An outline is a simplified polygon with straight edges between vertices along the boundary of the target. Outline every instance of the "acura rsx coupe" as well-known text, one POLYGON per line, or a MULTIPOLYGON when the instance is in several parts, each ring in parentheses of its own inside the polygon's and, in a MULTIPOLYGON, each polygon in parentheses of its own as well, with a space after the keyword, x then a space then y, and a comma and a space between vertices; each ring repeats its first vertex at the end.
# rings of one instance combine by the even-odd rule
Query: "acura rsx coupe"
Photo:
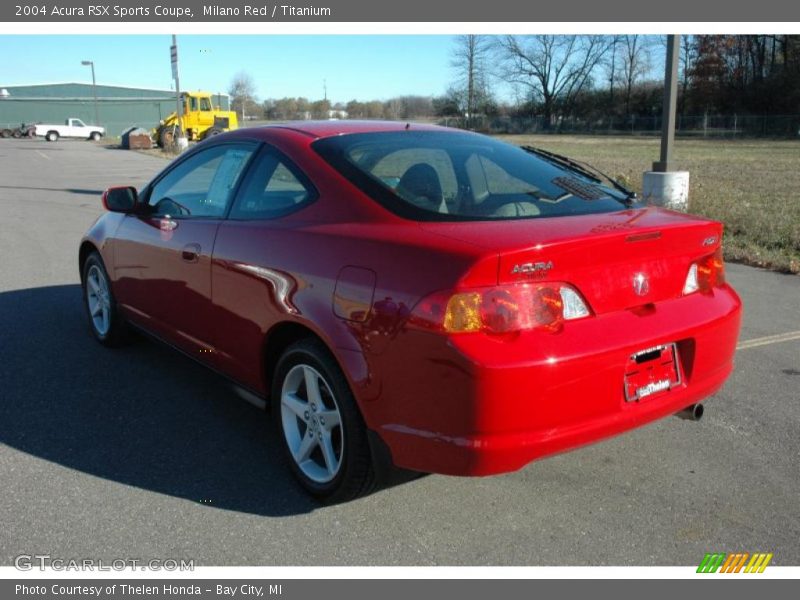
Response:
POLYGON ((104 345, 120 344, 131 327, 158 338, 230 379, 241 391, 269 406, 291 469, 307 491, 326 502, 344 501, 370 492, 385 473, 427 472, 474 476, 514 471, 539 458, 590 443, 672 414, 700 418, 702 400, 719 390, 731 371, 741 316, 741 301, 725 280, 720 223, 644 204, 622 186, 584 164, 534 147, 516 147, 479 134, 405 123, 305 122, 229 132, 200 143, 170 164, 144 188, 112 187, 102 196, 106 210, 80 242, 79 261, 85 305, 92 334, 104 345))

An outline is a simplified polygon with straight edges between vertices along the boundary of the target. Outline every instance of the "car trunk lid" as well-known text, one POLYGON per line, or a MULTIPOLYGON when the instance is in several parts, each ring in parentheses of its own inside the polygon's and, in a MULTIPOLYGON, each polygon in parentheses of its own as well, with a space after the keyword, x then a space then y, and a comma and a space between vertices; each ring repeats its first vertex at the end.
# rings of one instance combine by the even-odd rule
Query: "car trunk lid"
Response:
POLYGON ((498 268, 496 281, 485 281, 486 285, 531 281, 561 281, 571 284, 582 294, 596 314, 642 306, 681 296, 691 263, 714 252, 720 243, 722 230, 721 223, 658 208, 645 208, 587 215, 536 219, 447 223, 426 223, 421 226, 432 233, 465 241, 498 253, 498 268))

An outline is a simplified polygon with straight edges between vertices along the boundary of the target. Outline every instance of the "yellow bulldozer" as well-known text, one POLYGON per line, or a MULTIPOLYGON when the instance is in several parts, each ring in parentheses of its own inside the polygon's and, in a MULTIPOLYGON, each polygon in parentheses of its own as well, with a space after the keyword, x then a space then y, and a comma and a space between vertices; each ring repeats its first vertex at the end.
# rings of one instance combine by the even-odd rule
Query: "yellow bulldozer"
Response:
POLYGON ((186 136, 189 141, 203 140, 207 137, 238 128, 238 120, 235 112, 222 110, 219 106, 214 106, 212 93, 197 91, 195 92, 181 92, 181 100, 183 113, 180 119, 175 111, 166 117, 152 133, 155 142, 161 147, 171 146, 176 138, 182 134, 186 136))

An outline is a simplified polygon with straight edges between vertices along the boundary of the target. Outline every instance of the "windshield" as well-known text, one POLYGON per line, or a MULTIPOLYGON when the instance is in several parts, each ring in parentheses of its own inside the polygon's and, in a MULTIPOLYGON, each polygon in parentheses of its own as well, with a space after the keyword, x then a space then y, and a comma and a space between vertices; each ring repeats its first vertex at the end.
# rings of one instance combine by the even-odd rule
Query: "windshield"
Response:
POLYGON ((574 215, 622 210, 630 208, 624 195, 574 171, 545 160, 521 149, 486 136, 450 131, 405 131, 341 135, 317 140, 312 146, 325 160, 366 193, 396 214, 416 220, 492 220, 574 215))

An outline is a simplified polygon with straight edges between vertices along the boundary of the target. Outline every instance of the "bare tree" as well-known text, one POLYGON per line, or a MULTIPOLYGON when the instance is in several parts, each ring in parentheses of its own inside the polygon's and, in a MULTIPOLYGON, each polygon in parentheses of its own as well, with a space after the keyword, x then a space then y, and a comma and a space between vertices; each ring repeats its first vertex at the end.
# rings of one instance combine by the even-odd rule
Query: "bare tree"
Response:
POLYGON ((233 110, 240 113, 243 122, 246 117, 246 109, 256 102, 255 93, 256 89, 255 84, 251 76, 244 71, 240 71, 232 79, 228 92, 231 98, 231 106, 233 110))
POLYGON ((452 54, 451 65, 457 72, 457 78, 456 87, 461 89, 464 100, 464 108, 468 123, 488 97, 488 89, 486 73, 486 65, 491 49, 490 40, 485 36, 468 34, 455 37, 455 47, 452 54))
POLYGON ((609 49, 610 56, 606 62, 609 85, 609 104, 613 110, 614 104, 614 95, 616 79, 618 68, 617 63, 618 47, 623 36, 618 35, 610 36, 609 49))
POLYGON ((604 57, 610 46, 608 38, 597 35, 551 35, 511 36, 504 37, 499 43, 499 58, 501 62, 502 77, 511 84, 526 89, 533 100, 539 102, 547 124, 551 124, 558 104, 568 108, 573 104, 576 96, 590 85, 592 73, 604 57))
POLYGON ((692 70, 697 57, 695 44, 692 36, 688 35, 682 35, 680 41, 679 64, 681 85, 678 107, 678 112, 682 115, 685 111, 692 70))
POLYGON ((621 38, 622 54, 622 63, 621 65, 622 77, 625 87, 625 113, 630 115, 630 110, 631 98, 633 89, 639 78, 646 74, 650 67, 650 51, 647 37, 638 35, 626 35, 621 38))

